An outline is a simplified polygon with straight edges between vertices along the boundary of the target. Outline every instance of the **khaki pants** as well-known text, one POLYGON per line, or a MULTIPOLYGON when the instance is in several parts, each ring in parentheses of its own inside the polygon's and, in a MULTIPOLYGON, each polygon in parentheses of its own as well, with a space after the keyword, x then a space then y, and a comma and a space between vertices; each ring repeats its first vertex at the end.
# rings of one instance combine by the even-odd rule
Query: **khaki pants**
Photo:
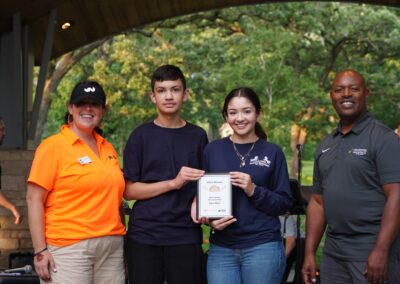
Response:
POLYGON ((63 247, 58 247, 49 245, 48 247, 54 259, 57 271, 56 273, 51 272, 52 281, 48 282, 41 280, 41 283, 66 284, 125 284, 125 276, 123 260, 123 236, 106 236, 92 239, 83 240, 77 243, 63 247))

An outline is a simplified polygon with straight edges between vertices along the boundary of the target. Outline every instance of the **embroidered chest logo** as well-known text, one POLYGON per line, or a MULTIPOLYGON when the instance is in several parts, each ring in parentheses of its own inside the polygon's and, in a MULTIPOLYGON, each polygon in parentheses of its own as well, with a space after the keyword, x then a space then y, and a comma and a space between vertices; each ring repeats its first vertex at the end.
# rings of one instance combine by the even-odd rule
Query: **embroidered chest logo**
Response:
POLYGON ((348 153, 351 154, 353 154, 359 156, 363 156, 367 154, 367 149, 350 149, 348 153))
POLYGON ((322 149, 321 152, 324 153, 330 150, 332 148, 324 148, 326 149, 322 149))
POLYGON ((259 158, 260 157, 256 156, 252 159, 250 159, 250 165, 255 165, 259 166, 270 167, 271 161, 267 158, 269 157, 265 156, 264 157, 263 159, 259 159, 259 158))

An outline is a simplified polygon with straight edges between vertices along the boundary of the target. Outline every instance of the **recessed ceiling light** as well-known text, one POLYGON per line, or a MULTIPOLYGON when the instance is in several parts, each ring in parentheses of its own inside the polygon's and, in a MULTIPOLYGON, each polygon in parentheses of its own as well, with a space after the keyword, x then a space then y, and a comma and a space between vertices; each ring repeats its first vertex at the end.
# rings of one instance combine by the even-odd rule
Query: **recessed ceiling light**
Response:
POLYGON ((61 25, 61 28, 64 30, 66 30, 72 27, 74 23, 72 21, 68 21, 64 23, 61 25))

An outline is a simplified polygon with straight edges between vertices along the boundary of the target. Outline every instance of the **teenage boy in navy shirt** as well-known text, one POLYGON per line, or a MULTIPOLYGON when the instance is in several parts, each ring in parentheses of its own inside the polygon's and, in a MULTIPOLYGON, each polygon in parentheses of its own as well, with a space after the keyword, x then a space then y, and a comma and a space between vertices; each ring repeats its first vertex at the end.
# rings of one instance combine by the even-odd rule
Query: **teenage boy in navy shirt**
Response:
POLYGON ((208 141, 206 133, 203 129, 188 122, 181 118, 181 106, 188 99, 189 91, 186 87, 185 79, 180 69, 172 65, 165 65, 158 68, 152 75, 151 84, 152 92, 150 96, 157 109, 158 115, 153 121, 142 124, 132 132, 127 142, 124 152, 124 173, 126 181, 125 198, 129 200, 136 200, 131 213, 127 235, 127 253, 129 277, 129 282, 135 284, 163 284, 165 279, 170 284, 187 284, 202 283, 204 276, 203 252, 201 248, 202 238, 201 228, 190 219, 190 207, 197 188, 196 182, 204 173, 202 166, 202 156, 203 150, 208 141))

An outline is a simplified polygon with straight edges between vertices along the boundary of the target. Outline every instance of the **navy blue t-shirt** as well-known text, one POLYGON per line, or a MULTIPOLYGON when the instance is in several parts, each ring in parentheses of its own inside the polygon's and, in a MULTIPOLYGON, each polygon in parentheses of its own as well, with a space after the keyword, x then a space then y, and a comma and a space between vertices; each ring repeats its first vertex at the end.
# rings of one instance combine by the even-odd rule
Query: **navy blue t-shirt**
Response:
MULTIPOLYGON (((240 167, 240 160, 235 151, 232 142, 229 137, 220 140, 214 141, 207 145, 204 154, 204 167, 207 173, 237 171, 246 173, 250 175, 254 184, 256 185, 255 191, 252 197, 248 197, 241 188, 232 186, 232 202, 233 216, 238 220, 221 231, 216 231, 211 236, 210 241, 217 245, 234 249, 245 248, 268 242, 281 240, 280 223, 278 216, 288 211, 292 203, 292 198, 291 194, 286 162, 283 152, 277 145, 270 143, 263 139, 258 140, 248 156, 244 167, 240 167)), ((246 144, 235 144, 239 152, 243 155, 249 151, 253 143, 246 144)))
MULTIPOLYGON (((131 134, 127 142, 124 152, 124 178, 129 181, 150 183, 174 179, 179 172, 182 166, 186 166, 198 169, 202 169, 202 158, 203 150, 208 141, 205 131, 201 128, 189 123, 180 128, 165 128, 157 126, 152 121, 137 127, 131 134)), ((202 242, 202 235, 200 226, 191 220, 190 212, 191 204, 196 192, 197 182, 190 182, 178 190, 174 190, 149 199, 136 201, 132 209, 127 233, 128 237, 139 243, 153 245, 170 245, 193 244, 202 242)))

